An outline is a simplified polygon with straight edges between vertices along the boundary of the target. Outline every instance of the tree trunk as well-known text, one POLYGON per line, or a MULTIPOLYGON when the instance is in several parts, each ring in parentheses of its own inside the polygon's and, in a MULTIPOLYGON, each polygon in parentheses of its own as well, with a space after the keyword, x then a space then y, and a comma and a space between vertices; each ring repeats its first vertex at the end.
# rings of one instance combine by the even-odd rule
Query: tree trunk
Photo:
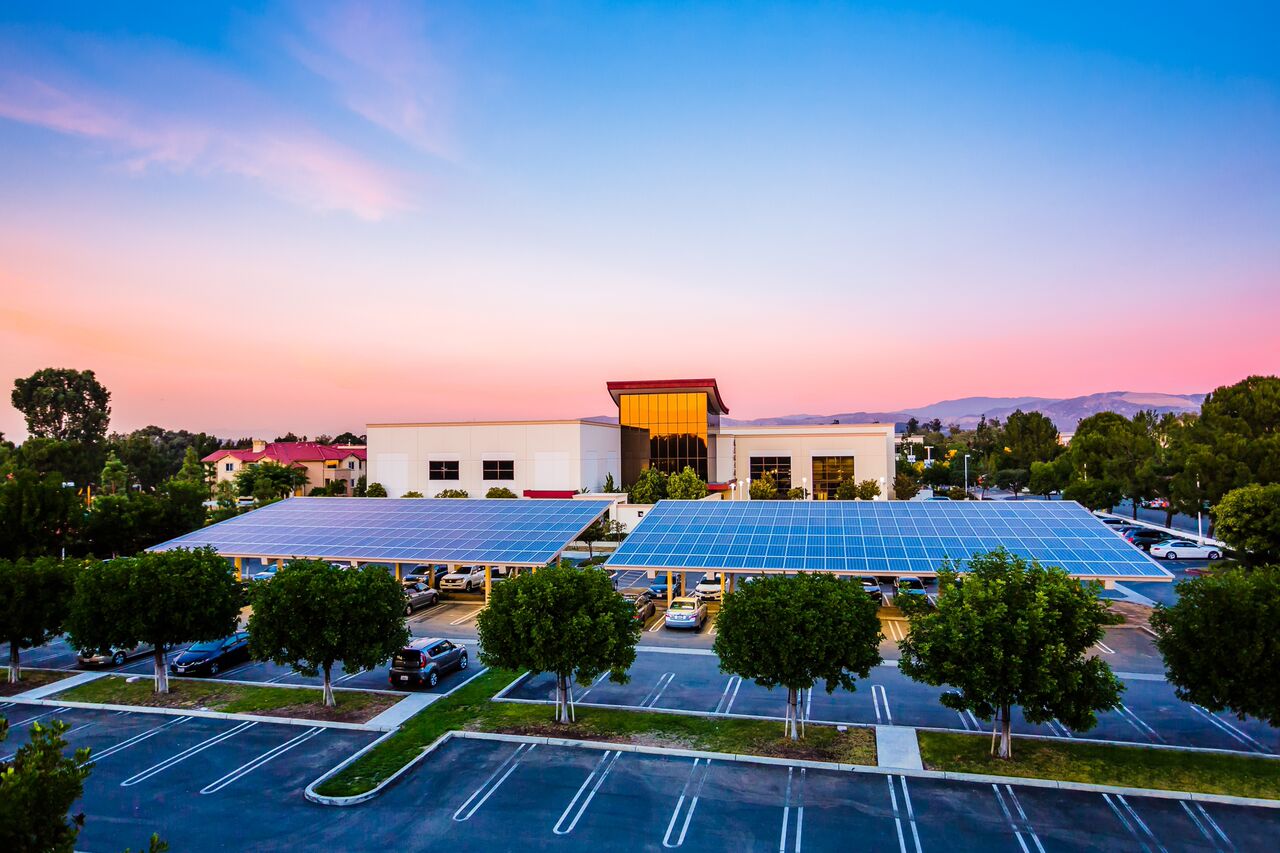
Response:
POLYGON ((10 657, 8 671, 8 683, 13 684, 19 683, 20 679, 20 654, 18 641, 10 640, 10 657))
POLYGON ((1138 518, 1138 500, 1135 498, 1131 500, 1132 520, 1136 521, 1138 518))
POLYGON ((796 689, 792 688, 788 688, 787 705, 788 705, 787 716, 788 721, 787 726, 787 736, 793 741, 799 740, 797 723, 798 713, 798 702, 796 689))
POLYGON ((1011 709, 1009 705, 1004 705, 1001 709, 999 721, 1000 725, 1000 742, 997 757, 1003 759, 1012 759, 1011 724, 1011 709))
POLYGON ((1172 503, 1165 511, 1165 528, 1172 528, 1172 523, 1174 514, 1174 510, 1172 508, 1172 503))
POLYGON ((558 723, 569 723, 568 702, 568 679, 565 674, 557 673, 556 679, 556 692, 555 721, 558 723))
POLYGON ((153 651, 154 673, 155 688, 154 692, 164 694, 170 693, 169 688, 168 674, 166 666, 166 656, 163 644, 156 644, 153 651))
POLYGON ((324 681, 323 682, 323 703, 325 707, 336 707, 336 701, 333 689, 331 674, 332 662, 326 662, 323 668, 324 681))

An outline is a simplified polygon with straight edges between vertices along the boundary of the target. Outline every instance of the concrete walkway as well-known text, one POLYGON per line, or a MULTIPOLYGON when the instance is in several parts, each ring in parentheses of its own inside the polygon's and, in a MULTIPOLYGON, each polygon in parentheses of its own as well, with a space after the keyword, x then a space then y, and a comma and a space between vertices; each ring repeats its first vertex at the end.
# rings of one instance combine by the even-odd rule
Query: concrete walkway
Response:
POLYGON ((110 673, 94 671, 85 671, 69 677, 8 697, 9 701, 41 699, 60 692, 103 677, 110 673))
POLYGON ((411 717, 441 698, 443 694, 429 693, 410 693, 409 695, 393 706, 367 721, 364 725, 369 728, 387 731, 393 731, 411 717))
POLYGON ((881 767, 910 770, 923 770, 923 765, 916 731, 914 727, 882 725, 878 725, 874 728, 876 733, 877 763, 881 767))

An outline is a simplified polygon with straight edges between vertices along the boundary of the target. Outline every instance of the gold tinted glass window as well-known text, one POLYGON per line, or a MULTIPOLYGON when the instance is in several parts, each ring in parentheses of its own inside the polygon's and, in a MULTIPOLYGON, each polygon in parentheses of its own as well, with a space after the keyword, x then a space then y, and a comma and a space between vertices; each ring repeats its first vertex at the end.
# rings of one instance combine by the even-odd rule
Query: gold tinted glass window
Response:
POLYGON ((848 456, 816 456, 812 458, 813 474, 813 498, 819 500, 835 499, 838 486, 844 480, 854 478, 854 457, 848 456))

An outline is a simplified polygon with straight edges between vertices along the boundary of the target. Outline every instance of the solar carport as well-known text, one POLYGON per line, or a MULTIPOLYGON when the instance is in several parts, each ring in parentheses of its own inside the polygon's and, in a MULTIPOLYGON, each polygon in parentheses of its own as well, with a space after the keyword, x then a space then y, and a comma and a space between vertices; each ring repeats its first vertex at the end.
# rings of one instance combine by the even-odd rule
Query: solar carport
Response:
POLYGON ((211 546, 221 555, 232 559, 242 577, 245 558, 277 563, 296 558, 319 559, 353 564, 374 563, 393 567, 399 579, 403 565, 485 566, 487 600, 493 567, 536 568, 559 558, 561 552, 608 509, 612 502, 598 499, 420 499, 301 497, 284 500, 154 546, 152 551, 211 546))
POLYGON ((638 524, 607 562, 608 569, 645 569, 652 574, 667 571, 669 600, 673 576, 678 574, 682 590, 687 572, 716 572, 731 583, 736 575, 802 571, 875 576, 935 576, 945 559, 962 562, 972 555, 1002 547, 1015 555, 1064 568, 1072 577, 1102 581, 1108 588, 1118 581, 1172 581, 1171 575, 1146 554, 1123 540, 1077 503, 1059 501, 668 501, 659 502, 638 524))

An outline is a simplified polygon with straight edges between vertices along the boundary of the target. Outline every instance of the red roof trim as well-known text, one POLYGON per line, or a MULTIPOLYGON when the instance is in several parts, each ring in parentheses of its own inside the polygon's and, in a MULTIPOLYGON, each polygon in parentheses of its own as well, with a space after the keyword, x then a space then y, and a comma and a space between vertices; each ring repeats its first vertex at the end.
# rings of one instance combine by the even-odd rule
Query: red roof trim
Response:
POLYGON ((548 499, 570 499, 577 493, 572 490, 537 490, 527 489, 523 491, 523 496, 527 498, 548 499))
POLYGON ((256 452, 250 449, 220 449, 203 458, 203 462, 216 462, 229 456, 243 462, 255 462, 265 459, 288 465, 303 462, 316 462, 330 460, 342 460, 352 457, 362 460, 367 460, 367 450, 363 448, 342 448, 310 442, 268 442, 264 450, 256 452))
POLYGON ((716 380, 712 378, 704 379, 646 380, 607 381, 607 388, 616 404, 621 392, 640 391, 659 391, 677 389, 687 389, 706 390, 718 408, 717 414, 728 414, 729 411, 720 394, 716 380))

